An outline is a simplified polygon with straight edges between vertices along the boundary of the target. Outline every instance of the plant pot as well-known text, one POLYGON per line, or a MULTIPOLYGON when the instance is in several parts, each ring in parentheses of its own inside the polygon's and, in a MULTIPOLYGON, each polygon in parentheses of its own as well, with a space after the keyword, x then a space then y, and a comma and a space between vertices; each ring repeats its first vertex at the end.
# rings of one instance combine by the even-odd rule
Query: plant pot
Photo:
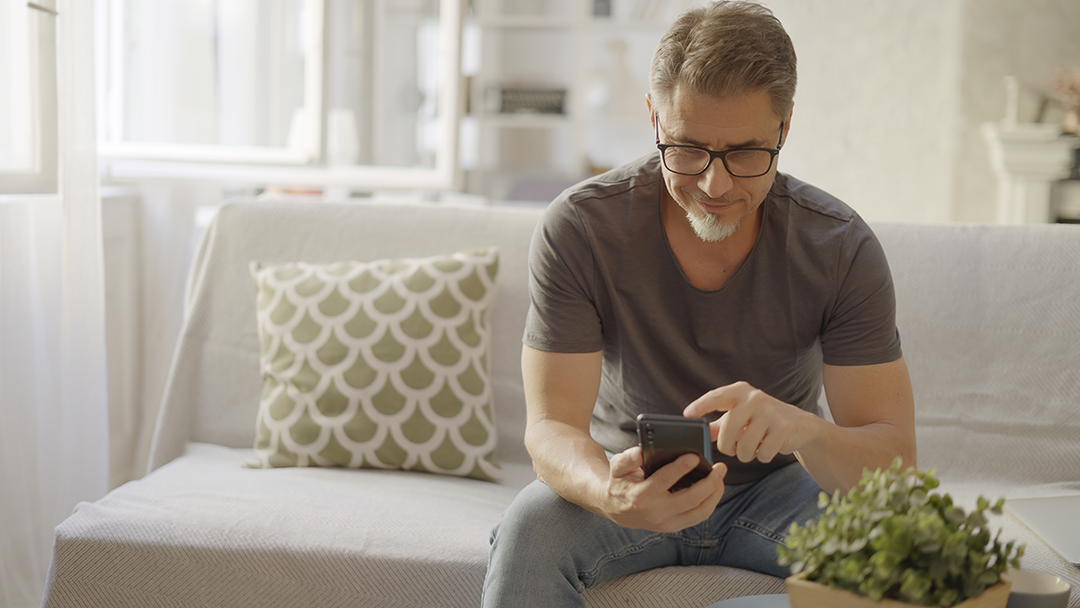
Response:
MULTIPOLYGON (((801 574, 788 577, 786 582, 791 608, 911 608, 918 605, 885 598, 879 602, 868 597, 859 595, 847 590, 837 589, 815 582, 805 580, 801 574)), ((956 604, 953 608, 1005 608, 1009 597, 1010 583, 1002 582, 986 589, 980 596, 956 604)))

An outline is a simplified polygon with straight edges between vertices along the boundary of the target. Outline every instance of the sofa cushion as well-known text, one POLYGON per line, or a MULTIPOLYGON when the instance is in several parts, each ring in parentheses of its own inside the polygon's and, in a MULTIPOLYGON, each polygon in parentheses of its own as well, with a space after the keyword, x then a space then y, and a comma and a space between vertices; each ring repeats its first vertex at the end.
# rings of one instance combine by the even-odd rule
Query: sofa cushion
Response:
POLYGON ((295 262, 264 265, 253 261, 250 268, 257 285, 257 320, 261 347, 260 370, 265 382, 257 416, 256 466, 338 466, 354 468, 396 468, 495 480, 501 472, 494 455, 496 439, 489 372, 490 332, 488 317, 494 294, 499 253, 492 248, 421 258, 318 264, 295 262))
MULTIPOLYGON (((490 532, 520 488, 534 478, 529 464, 505 463, 506 481, 501 484, 399 471, 316 468, 245 469, 241 465, 253 451, 191 442, 180 457, 143 478, 124 485, 95 503, 83 503, 57 528, 53 567, 43 607, 104 606, 119 608, 159 606, 227 606, 234 608, 320 607, 437 608, 478 605, 487 564, 490 532)), ((783 592, 783 579, 719 566, 665 568, 610 580, 584 593, 589 608, 699 607, 738 595, 783 592)))
MULTIPOLYGON (((57 551, 62 564, 54 571, 46 604, 50 606, 182 606, 255 607, 316 606, 321 607, 374 606, 390 608, 476 605, 485 573, 490 531, 519 488, 464 478, 388 470, 296 467, 250 470, 240 465, 253 456, 251 449, 232 449, 206 444, 189 444, 183 456, 138 481, 130 482, 96 503, 82 503, 58 530, 57 551)), ((527 480, 528 466, 507 464, 507 477, 521 483, 527 480)))

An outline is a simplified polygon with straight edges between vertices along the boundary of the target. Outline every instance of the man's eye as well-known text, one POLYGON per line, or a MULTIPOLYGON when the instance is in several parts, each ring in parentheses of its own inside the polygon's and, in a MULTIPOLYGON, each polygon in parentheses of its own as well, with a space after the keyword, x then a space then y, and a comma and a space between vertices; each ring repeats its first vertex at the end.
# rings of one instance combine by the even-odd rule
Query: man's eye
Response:
POLYGON ((740 162, 754 159, 756 156, 760 155, 760 151, 748 150, 737 150, 728 153, 727 158, 730 161, 740 162))

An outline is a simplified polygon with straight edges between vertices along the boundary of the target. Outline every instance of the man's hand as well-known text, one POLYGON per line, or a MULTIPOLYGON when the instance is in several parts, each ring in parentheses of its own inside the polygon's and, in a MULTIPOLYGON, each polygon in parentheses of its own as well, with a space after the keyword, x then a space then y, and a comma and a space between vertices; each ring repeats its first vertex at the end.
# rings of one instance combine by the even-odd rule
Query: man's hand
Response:
POLYGON ((690 404, 683 412, 687 417, 701 417, 713 412, 723 412, 724 416, 711 424, 711 432, 720 452, 746 462, 756 459, 768 463, 779 454, 794 454, 819 485, 828 493, 845 492, 858 483, 863 469, 886 468, 897 455, 903 457, 906 466, 916 466, 916 446, 914 428, 914 403, 906 363, 902 357, 892 362, 861 366, 823 366, 823 383, 834 423, 773 398, 743 381, 712 390, 690 404))
POLYGON ((603 503, 603 514, 620 526, 662 532, 675 532, 705 521, 712 514, 724 493, 723 479, 728 469, 723 463, 714 464, 710 474, 690 487, 673 492, 669 491, 683 476, 695 468, 699 459, 696 455, 686 454, 661 468, 646 479, 642 468, 643 458, 641 447, 636 446, 614 456, 610 463, 610 474, 603 503))
POLYGON ((723 495, 727 465, 715 464, 710 474, 690 487, 673 492, 668 490, 697 466, 697 455, 687 455, 659 469, 646 479, 643 470, 642 448, 636 446, 608 459, 606 452, 589 434, 590 423, 600 384, 602 357, 601 352, 572 354, 546 352, 523 347, 522 364, 528 418, 525 439, 538 478, 565 499, 625 527, 664 532, 675 532, 705 521, 712 514, 723 495))
POLYGON ((801 409, 778 400, 744 382, 739 382, 712 390, 690 404, 682 413, 688 417, 702 417, 713 412, 725 412, 722 417, 710 424, 710 433, 720 452, 726 455, 736 457, 742 462, 749 462, 755 459, 768 464, 779 454, 790 454, 803 448, 814 439, 814 430, 820 418, 801 409))

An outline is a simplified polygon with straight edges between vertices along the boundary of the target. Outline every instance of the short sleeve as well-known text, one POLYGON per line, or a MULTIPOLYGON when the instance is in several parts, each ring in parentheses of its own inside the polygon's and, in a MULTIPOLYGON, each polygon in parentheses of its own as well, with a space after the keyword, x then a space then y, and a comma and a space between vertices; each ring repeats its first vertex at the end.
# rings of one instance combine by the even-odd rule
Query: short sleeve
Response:
POLYGON ((899 334, 896 327, 896 303, 893 282, 885 254, 875 235, 860 218, 855 218, 840 247, 837 265, 837 297, 821 333, 823 363, 834 365, 866 365, 884 363, 896 360, 902 355, 899 334))
POLYGON ((551 203, 533 234, 529 255, 529 281, 530 303, 523 341, 525 345, 542 351, 574 353, 595 352, 602 349, 602 328, 596 301, 595 282, 596 268, 587 228, 565 195, 551 203))

